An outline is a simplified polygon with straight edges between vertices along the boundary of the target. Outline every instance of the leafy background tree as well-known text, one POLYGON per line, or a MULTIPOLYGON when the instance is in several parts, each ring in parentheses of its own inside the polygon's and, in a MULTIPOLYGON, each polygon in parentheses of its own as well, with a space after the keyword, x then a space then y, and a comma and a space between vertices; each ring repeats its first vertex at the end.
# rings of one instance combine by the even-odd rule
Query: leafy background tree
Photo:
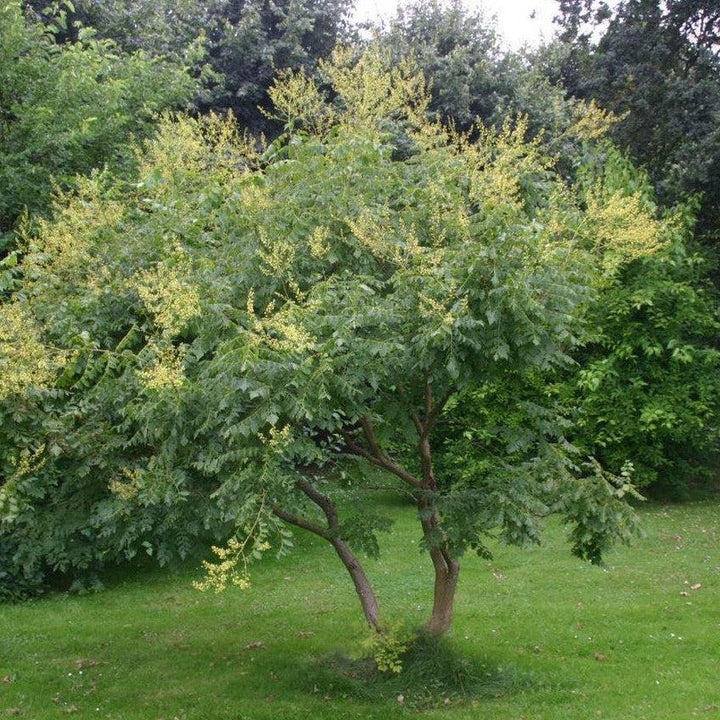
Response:
MULTIPOLYGON (((74 176, 107 165, 116 173, 127 172, 134 161, 133 139, 140 140, 152 132, 156 115, 164 109, 184 106, 195 94, 195 84, 181 67, 141 54, 125 54, 112 41, 98 39, 91 30, 83 31, 75 44, 59 45, 54 41, 56 25, 45 27, 25 17, 19 2, 4 2, 0 7, 0 249, 8 249, 16 243, 10 233, 23 213, 44 214, 49 208, 54 188, 66 189, 72 186, 74 176)), ((68 19, 62 14, 54 16, 54 22, 64 24, 68 19)))
MULTIPOLYGON (((204 79, 194 100, 200 111, 232 110, 241 125, 255 133, 277 134, 282 128, 270 121, 257 107, 269 107, 267 91, 277 71, 284 68, 303 69, 312 73, 318 60, 329 56, 336 43, 349 38, 348 15, 353 7, 342 0, 213 0, 204 4, 195 0, 171 1, 79 0, 69 12, 67 31, 57 37, 61 42, 74 41, 78 35, 78 27, 93 27, 100 37, 114 41, 127 52, 141 51, 155 58, 164 58, 176 64, 191 64, 196 75, 204 79)), ((43 17, 44 0, 28 3, 39 17, 43 17)))
POLYGON ((720 219, 720 130, 720 33, 720 12, 716 3, 699 0, 626 0, 611 13, 604 3, 576 0, 560 2, 560 20, 565 46, 555 77, 561 79, 570 94, 587 99, 592 98, 622 118, 613 131, 614 140, 646 169, 662 203, 671 205, 683 196, 699 193, 703 195, 698 220, 700 234, 715 243, 720 219), (599 23, 606 23, 598 43, 591 42, 590 30, 599 23))

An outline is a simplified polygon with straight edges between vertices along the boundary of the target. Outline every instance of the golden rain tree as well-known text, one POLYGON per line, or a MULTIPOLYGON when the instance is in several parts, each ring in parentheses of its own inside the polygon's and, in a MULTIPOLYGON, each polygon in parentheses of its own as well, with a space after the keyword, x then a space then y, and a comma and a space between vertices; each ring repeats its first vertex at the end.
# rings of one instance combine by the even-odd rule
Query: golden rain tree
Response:
POLYGON ((322 68, 333 102, 304 74, 281 72, 270 95, 287 133, 263 148, 237 134, 232 119, 165 118, 157 139, 145 146, 136 185, 95 176, 58 204, 55 221, 45 223, 13 276, 16 290, 3 328, 21 314, 33 320, 27 345, 1 338, 2 363, 16 380, 3 386, 3 434, 10 438, 0 499, 4 534, 12 533, 18 559, 65 569, 129 556, 142 546, 164 559, 207 527, 223 540, 201 586, 247 585, 248 563, 273 546, 289 551, 288 525, 308 531, 328 541, 353 579, 367 623, 380 632, 385 627, 375 595, 357 553, 378 553, 376 533, 388 524, 373 502, 362 502, 380 486, 403 494, 416 506, 422 546, 432 561, 434 599, 426 630, 439 636, 449 629, 462 555, 470 549, 485 554, 485 538, 497 532, 516 544, 539 540, 538 518, 557 511, 569 522, 574 553, 595 562, 613 541, 629 539, 634 526, 628 478, 608 477, 597 465, 569 462, 562 442, 549 443, 524 473, 461 483, 435 474, 435 429, 445 407, 463 391, 483 382, 511 382, 515 373, 567 363, 585 309, 604 280, 625 262, 660 245, 664 230, 639 197, 621 195, 598 182, 568 188, 538 142, 527 142, 522 119, 494 130, 476 126, 467 136, 426 120, 428 96, 424 81, 407 63, 388 70, 377 51, 355 59, 341 52, 322 68), (72 529, 53 531, 52 508, 76 500, 72 529), (20 456, 34 458, 20 473, 20 456), (58 547, 70 535, 75 546, 58 547))

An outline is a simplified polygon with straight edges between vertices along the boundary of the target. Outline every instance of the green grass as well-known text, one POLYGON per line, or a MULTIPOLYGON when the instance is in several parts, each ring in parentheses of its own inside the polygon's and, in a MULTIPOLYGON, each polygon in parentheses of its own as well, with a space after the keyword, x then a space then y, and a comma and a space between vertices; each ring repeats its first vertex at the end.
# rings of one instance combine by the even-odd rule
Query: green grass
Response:
MULTIPOLYGON (((570 557, 560 527, 550 524, 546 546, 524 550, 498 546, 493 562, 467 557, 464 561, 453 629, 437 660, 439 673, 462 665, 471 681, 464 692, 447 692, 412 671, 386 681, 367 682, 346 657, 359 654, 366 633, 349 579, 331 551, 311 538, 303 538, 296 556, 257 566, 252 589, 205 595, 191 588, 196 568, 175 575, 154 571, 118 578, 107 592, 83 597, 62 595, 0 608, 0 713, 41 720, 72 715, 79 718, 229 720, 272 718, 384 718, 391 717, 466 718, 576 720, 588 718, 647 719, 720 718, 720 503, 707 502, 675 506, 648 506, 641 511, 646 538, 610 554, 607 569, 589 566, 570 557), (262 648, 245 649, 261 641, 262 648)), ((415 550, 419 534, 410 509, 398 508, 395 531, 384 538, 382 559, 367 563, 387 619, 418 626, 426 618, 431 596, 429 559, 415 550)))

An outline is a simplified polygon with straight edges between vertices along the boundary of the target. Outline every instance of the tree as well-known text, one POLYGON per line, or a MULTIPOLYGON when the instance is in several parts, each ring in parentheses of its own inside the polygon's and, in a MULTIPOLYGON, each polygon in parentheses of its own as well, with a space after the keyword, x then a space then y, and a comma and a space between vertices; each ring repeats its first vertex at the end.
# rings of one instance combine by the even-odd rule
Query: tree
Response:
POLYGON ((459 0, 443 5, 434 0, 428 3, 424 2, 409 3, 400 7, 386 30, 378 30, 379 39, 397 59, 412 56, 431 86, 430 112, 447 121, 453 121, 459 128, 468 129, 480 119, 489 124, 496 119, 496 110, 512 91, 511 59, 503 55, 497 35, 491 23, 480 12, 470 12, 459 0))
MULTIPOLYGON (((138 140, 149 136, 154 116, 164 109, 182 107, 195 93, 195 84, 180 67, 141 54, 125 55, 111 42, 97 39, 86 30, 73 46, 57 46, 52 30, 25 18, 20 3, 6 0, 0 4, 0 251, 14 246, 15 240, 11 233, 21 215, 48 212, 54 188, 66 189, 73 186, 74 176, 108 164, 116 173, 132 163, 131 138, 138 140)), ((64 22, 61 14, 55 21, 64 22)))
POLYGON ((94 178, 61 205, 54 222, 46 224, 23 264, 20 288, 4 308, 0 360, 5 364, 3 442, 8 479, 0 496, 5 532, 25 548, 61 497, 81 487, 88 518, 75 526, 72 551, 56 548, 55 561, 72 566, 71 554, 105 547, 112 558, 145 543, 154 552, 173 543, 152 524, 170 512, 193 513, 227 539, 216 563, 207 563, 206 588, 248 583, 247 566, 278 538, 280 551, 288 549, 287 523, 328 540, 351 576, 369 625, 383 630, 378 604, 357 552, 377 553, 376 533, 387 525, 362 500, 381 486, 411 499, 417 509, 422 541, 434 568, 434 602, 426 630, 438 636, 450 627, 461 556, 470 549, 487 554, 484 539, 498 530, 513 544, 539 540, 539 518, 555 510, 572 525, 573 552, 596 563, 614 539, 627 540, 634 527, 627 478, 610 478, 594 463, 584 473, 566 458, 560 437, 542 444, 548 451, 522 475, 439 477, 434 469, 435 428, 446 407, 481 380, 509 383, 517 374, 563 364, 595 285, 630 259, 654 250, 665 231, 637 196, 606 189, 601 179, 586 188, 567 187, 553 171, 538 142, 525 143, 523 122, 494 131, 478 127, 474 141, 425 119, 429 97, 423 81, 405 62, 387 71, 377 50, 353 63, 345 52, 321 68, 338 98, 332 106, 305 73, 283 72, 271 91, 276 115, 286 123, 287 134, 264 149, 236 136, 232 120, 167 119, 157 139, 145 147, 138 184, 119 184, 94 178), (32 403, 47 413, 37 433, 17 431, 32 403), (398 125, 413 152, 394 153, 398 125), (29 329, 23 341, 11 332, 21 324, 29 329))
MULTIPOLYGON (((261 132, 276 135, 282 129, 269 121, 258 108, 269 105, 267 91, 278 68, 304 69, 312 73, 318 60, 329 56, 337 40, 345 38, 348 30, 345 23, 352 6, 342 0, 213 0, 209 2, 166 0, 102 0, 78 0, 72 7, 66 32, 58 36, 63 42, 77 38, 77 27, 91 27, 102 37, 117 43, 127 52, 141 51, 154 58, 164 58, 179 64, 192 64, 196 74, 204 80, 194 101, 201 112, 231 110, 241 125, 257 134, 261 132)), ((45 0, 32 0, 29 4, 42 17, 45 0)))
POLYGON ((720 220, 720 132, 720 33, 720 10, 715 0, 627 0, 618 4, 612 14, 605 3, 586 0, 563 0, 560 4, 560 21, 566 46, 558 74, 571 94, 586 99, 593 99, 622 118, 613 130, 613 139, 647 170, 661 203, 671 206, 689 194, 701 194, 703 198, 698 217, 698 234, 713 243, 720 220), (599 26, 603 32, 597 42, 592 42, 591 31, 599 26))

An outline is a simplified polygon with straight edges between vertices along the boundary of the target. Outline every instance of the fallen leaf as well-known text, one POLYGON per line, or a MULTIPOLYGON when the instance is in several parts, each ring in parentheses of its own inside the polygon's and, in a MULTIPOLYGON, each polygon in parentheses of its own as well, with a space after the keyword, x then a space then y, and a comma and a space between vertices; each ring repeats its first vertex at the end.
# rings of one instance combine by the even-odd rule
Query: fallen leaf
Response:
POLYGON ((266 649, 265 643, 261 641, 257 641, 255 642, 251 642, 244 646, 245 651, 246 650, 261 649, 266 649))
POLYGON ((606 662, 607 660, 607 656, 599 652, 594 652, 594 657, 597 661, 602 662, 606 662))
POLYGON ((689 596, 689 593, 686 591, 682 591, 681 590, 680 595, 685 597, 689 596))
POLYGON ((691 590, 698 590, 702 588, 702 586, 700 583, 696 583, 696 584, 691 585, 691 590))
POLYGON ((5 675, 2 680, 2 682, 8 684, 14 682, 14 676, 9 675, 5 675))
POLYGON ((401 694, 397 696, 397 701, 398 703, 402 703, 406 700, 405 699, 404 695, 401 694))
POLYGON ((24 713, 23 712, 20 708, 6 708, 4 712, 6 715, 13 716, 18 716, 24 713))
POLYGON ((301 631, 297 633, 297 636, 301 638, 306 638, 312 636, 314 633, 311 631, 301 631))

